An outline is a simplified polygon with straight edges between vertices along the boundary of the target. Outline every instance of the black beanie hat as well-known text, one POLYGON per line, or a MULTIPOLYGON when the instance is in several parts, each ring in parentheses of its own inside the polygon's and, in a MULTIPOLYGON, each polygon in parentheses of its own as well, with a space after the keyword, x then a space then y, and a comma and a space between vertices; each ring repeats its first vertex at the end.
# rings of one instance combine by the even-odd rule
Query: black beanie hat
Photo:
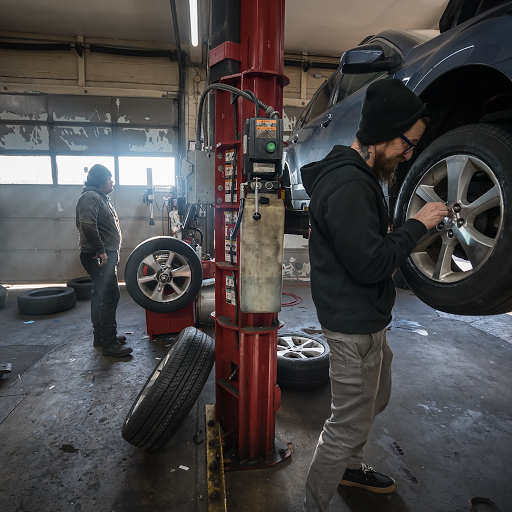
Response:
POLYGON ((112 175, 108 168, 100 164, 96 164, 91 167, 88 173, 85 183, 86 186, 92 186, 98 188, 107 182, 112 175))
POLYGON ((359 127, 356 137, 358 141, 364 144, 373 144, 394 139, 408 130, 421 118, 428 116, 427 106, 401 81, 397 79, 381 79, 372 83, 368 88, 363 102, 359 127))

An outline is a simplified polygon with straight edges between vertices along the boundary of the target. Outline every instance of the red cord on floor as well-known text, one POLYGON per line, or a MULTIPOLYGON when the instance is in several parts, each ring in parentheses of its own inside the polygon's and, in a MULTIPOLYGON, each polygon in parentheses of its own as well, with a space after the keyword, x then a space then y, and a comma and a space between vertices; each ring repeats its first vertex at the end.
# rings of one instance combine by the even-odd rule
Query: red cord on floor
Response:
POLYGON ((283 303, 282 302, 282 307, 288 306, 292 306, 300 304, 302 302, 302 298, 299 296, 290 292, 282 292, 282 295, 285 295, 290 296, 294 298, 295 299, 289 302, 283 303))

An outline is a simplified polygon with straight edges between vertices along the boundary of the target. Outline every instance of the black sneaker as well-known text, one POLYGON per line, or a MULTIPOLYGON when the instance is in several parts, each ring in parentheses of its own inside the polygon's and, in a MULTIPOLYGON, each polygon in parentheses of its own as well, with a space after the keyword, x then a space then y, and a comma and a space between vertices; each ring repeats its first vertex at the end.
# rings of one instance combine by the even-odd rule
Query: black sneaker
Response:
POLYGON ((347 468, 339 485, 357 487, 365 489, 375 493, 384 494, 393 492, 396 488, 396 483, 394 479, 380 473, 374 471, 372 467, 362 463, 360 470, 352 470, 348 469, 347 468))
POLYGON ((103 346, 102 353, 103 356, 124 357, 128 356, 132 352, 132 348, 124 346, 116 340, 116 341, 105 346, 103 346))
MULTIPOLYGON (((101 338, 97 338, 95 337, 93 342, 93 346, 96 347, 102 347, 103 345, 103 341, 101 338)), ((125 344, 127 339, 126 336, 122 335, 120 336, 116 336, 117 341, 122 344, 125 344)))

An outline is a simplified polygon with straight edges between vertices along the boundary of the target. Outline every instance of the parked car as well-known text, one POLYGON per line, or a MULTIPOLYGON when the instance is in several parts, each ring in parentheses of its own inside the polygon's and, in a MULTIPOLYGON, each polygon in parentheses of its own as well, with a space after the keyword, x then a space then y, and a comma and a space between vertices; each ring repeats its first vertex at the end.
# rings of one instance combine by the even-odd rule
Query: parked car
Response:
POLYGON ((450 313, 470 315, 495 314, 512 311, 512 2, 496 0, 451 0, 441 18, 439 31, 386 31, 367 38, 358 46, 344 53, 338 69, 316 92, 298 120, 290 138, 284 159, 283 182, 286 188, 288 208, 306 210, 310 201, 301 182, 300 169, 304 164, 322 159, 337 144, 350 146, 354 141, 366 88, 371 82, 381 79, 400 79, 427 104, 431 119, 430 125, 410 161, 399 165, 396 182, 389 192, 390 205, 394 210, 394 224, 397 228, 407 219, 414 216, 427 201, 444 201, 454 211, 454 216, 427 233, 401 269, 410 288, 425 302, 435 308, 450 313))

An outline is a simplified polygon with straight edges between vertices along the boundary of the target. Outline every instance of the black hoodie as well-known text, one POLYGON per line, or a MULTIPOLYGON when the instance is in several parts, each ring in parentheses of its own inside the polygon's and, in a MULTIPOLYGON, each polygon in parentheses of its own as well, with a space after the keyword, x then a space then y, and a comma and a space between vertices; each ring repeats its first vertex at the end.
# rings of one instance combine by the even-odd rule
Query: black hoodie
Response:
POLYGON ((389 217, 382 189, 376 176, 357 151, 348 147, 336 145, 323 160, 309 164, 301 168, 302 180, 305 188, 311 199, 309 208, 311 225, 309 245, 312 295, 321 325, 332 331, 350 334, 365 334, 378 332, 389 324, 396 294, 391 275, 403 263, 426 231, 424 223, 413 219, 408 220, 400 228, 388 233, 389 217))

